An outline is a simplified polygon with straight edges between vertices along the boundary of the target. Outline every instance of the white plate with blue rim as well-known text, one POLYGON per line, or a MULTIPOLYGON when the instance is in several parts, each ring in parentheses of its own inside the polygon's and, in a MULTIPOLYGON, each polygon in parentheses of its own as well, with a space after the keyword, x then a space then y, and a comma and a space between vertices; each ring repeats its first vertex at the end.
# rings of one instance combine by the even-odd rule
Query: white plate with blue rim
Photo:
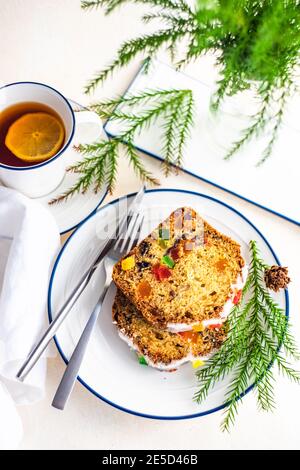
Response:
MULTIPOLYGON (((107 193, 105 185, 96 194, 92 188, 88 189, 85 194, 77 193, 65 201, 54 204, 50 204, 52 200, 56 199, 74 185, 78 178, 78 175, 67 171, 67 168, 79 161, 83 157, 73 148, 69 148, 64 157, 65 167, 66 169, 64 178, 56 189, 50 193, 34 199, 39 202, 51 212, 57 223, 61 235, 70 231, 77 227, 83 221, 96 211, 103 201, 107 193)), ((97 126, 90 123, 77 126, 75 133, 74 141, 76 144, 81 143, 87 143, 102 138, 107 138, 104 132, 99 137, 99 123, 97 126)), ((77 113, 87 111, 87 109, 72 100, 68 100, 72 107, 76 118, 77 113)))
MULTIPOLYGON (((115 326, 112 322, 111 310, 116 288, 111 286, 80 370, 79 380, 89 391, 108 404, 128 413, 153 419, 184 419, 202 416, 218 411, 224 407, 226 388, 226 381, 219 382, 210 392, 206 400, 200 406, 193 399, 197 386, 195 371, 189 363, 182 366, 175 372, 163 372, 139 364, 136 355, 119 337, 115 326)), ((232 207, 207 195, 176 189, 159 189, 146 192, 141 211, 145 218, 141 238, 145 236, 175 209, 184 206, 192 207, 216 228, 239 242, 245 259, 249 262, 248 242, 255 239, 267 264, 279 264, 279 260, 266 238, 253 223, 232 207)), ((56 261, 50 281, 48 297, 48 308, 50 321, 55 317, 55 313, 66 298, 99 249, 109 230, 116 222, 119 211, 123 211, 134 195, 130 195, 102 207, 77 228, 62 249, 56 261)), ((89 315, 99 296, 104 279, 103 271, 99 269, 91 284, 77 303, 55 338, 56 344, 63 359, 67 363, 75 347, 89 315)), ((288 292, 274 293, 274 298, 288 316, 288 292)), ((250 382, 247 392, 253 388, 250 382)))

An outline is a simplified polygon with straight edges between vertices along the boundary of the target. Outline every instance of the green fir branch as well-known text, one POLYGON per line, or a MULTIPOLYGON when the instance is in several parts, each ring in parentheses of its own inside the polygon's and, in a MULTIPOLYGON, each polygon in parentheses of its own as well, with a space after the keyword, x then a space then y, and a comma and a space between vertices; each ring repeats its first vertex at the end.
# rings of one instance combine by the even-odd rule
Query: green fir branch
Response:
POLYGON ((91 9, 101 7, 103 6, 103 1, 101 0, 86 0, 88 1, 82 0, 81 3, 81 8, 84 9, 91 9))
MULTIPOLYGON (((80 2, 84 10, 102 7, 107 15, 117 8, 130 3, 148 6, 149 10, 142 13, 142 22, 158 21, 158 29, 125 42, 119 48, 114 60, 96 75, 86 86, 86 93, 92 92, 116 70, 125 66, 138 57, 144 58, 144 73, 146 73, 154 59, 162 48, 166 49, 177 67, 183 66, 209 52, 216 53, 216 61, 220 70, 220 77, 212 102, 212 109, 218 111, 225 98, 249 88, 253 88, 259 109, 250 119, 250 123, 230 148, 225 158, 230 158, 253 138, 270 130, 269 140, 258 164, 262 164, 270 156, 283 120, 287 101, 291 94, 299 92, 296 69, 300 64, 300 15, 299 2, 284 2, 277 0, 270 2, 256 2, 229 0, 225 2, 215 2, 199 0, 192 9, 185 0, 92 0, 80 2), (177 47, 183 40, 187 45, 182 57, 177 58, 177 47)), ((192 123, 193 102, 191 92, 184 96, 177 90, 150 90, 129 96, 96 104, 92 107, 103 119, 111 119, 121 124, 123 130, 117 142, 79 148, 86 157, 83 163, 70 170, 79 174, 80 178, 65 196, 69 197, 75 192, 84 192, 91 186, 97 191, 105 182, 112 191, 115 182, 118 152, 124 140, 130 145, 125 153, 136 173, 150 182, 154 180, 144 167, 133 147, 134 138, 159 119, 164 120, 163 133, 163 156, 165 160, 163 167, 167 174, 170 170, 170 164, 180 168, 184 149, 192 123)), ((266 309, 271 308, 266 298, 266 309)))
POLYGON ((278 132, 283 120, 284 114, 285 109, 287 101, 287 96, 288 98, 291 89, 287 86, 282 93, 282 94, 278 101, 279 105, 279 109, 275 115, 272 119, 274 123, 273 128, 271 133, 271 137, 262 155, 262 157, 258 163, 258 167, 265 162, 270 156, 272 152, 274 144, 278 136, 278 132))
POLYGON ((147 182, 153 185, 158 185, 159 181, 145 168, 141 161, 141 157, 138 154, 135 147, 134 146, 131 142, 128 142, 125 147, 126 152, 129 160, 137 175, 142 181, 147 182))
POLYGON ((289 355, 290 359, 299 360, 299 353, 295 341, 289 329, 288 319, 283 311, 272 298, 264 284, 264 273, 267 267, 261 258, 256 241, 250 241, 251 263, 247 280, 242 292, 241 302, 233 308, 228 318, 228 331, 226 340, 218 351, 196 373, 199 385, 199 389, 195 393, 194 399, 199 403, 203 402, 216 383, 225 378, 230 376, 230 383, 227 387, 225 398, 225 412, 223 421, 221 425, 222 430, 228 431, 235 421, 242 398, 251 384, 254 384, 257 400, 258 408, 265 411, 273 411, 275 407, 274 386, 275 380, 272 366, 276 365, 280 372, 294 382, 300 384, 300 373, 294 370, 279 350, 280 348, 289 355))
POLYGON ((189 13, 191 13, 191 10, 188 4, 183 0, 89 0, 80 2, 83 9, 91 9, 101 7, 105 7, 105 13, 108 14, 114 11, 117 7, 121 6, 125 3, 147 4, 153 7, 158 7, 170 10, 179 11, 189 13))
POLYGON ((93 188, 96 193, 105 184, 111 193, 115 186, 117 176, 118 160, 121 148, 125 147, 125 155, 133 169, 142 181, 155 185, 159 184, 158 180, 145 168, 141 157, 137 152, 134 146, 134 141, 137 136, 156 122, 160 117, 163 121, 163 139, 166 143, 164 150, 166 174, 172 165, 179 166, 182 162, 184 146, 189 134, 193 119, 193 96, 191 90, 146 90, 135 95, 130 95, 94 104, 90 107, 102 118, 113 120, 123 127, 117 138, 109 140, 101 140, 92 144, 80 145, 77 149, 84 158, 68 170, 79 175, 78 180, 69 190, 52 201, 52 203, 60 202, 69 198, 74 194, 81 192, 85 193, 89 188, 93 188), (133 105, 139 107, 140 111, 134 114, 130 111, 133 105))
POLYGON ((227 153, 223 159, 228 160, 234 155, 241 150, 244 145, 250 141, 253 137, 258 135, 260 131, 265 128, 265 123, 266 123, 269 101, 269 94, 265 98, 260 110, 253 116, 251 118, 251 124, 245 129, 241 132, 241 136, 237 141, 233 143, 231 149, 227 153))
POLYGON ((127 65, 140 54, 142 54, 153 58, 162 46, 172 44, 175 46, 175 43, 186 34, 185 29, 176 28, 170 27, 172 28, 160 30, 155 33, 142 36, 136 39, 129 40, 123 43, 123 44, 117 53, 117 55, 113 62, 101 71, 97 73, 95 77, 89 81, 85 89, 85 93, 89 94, 95 90, 97 86, 103 83, 117 68, 121 68, 127 65))

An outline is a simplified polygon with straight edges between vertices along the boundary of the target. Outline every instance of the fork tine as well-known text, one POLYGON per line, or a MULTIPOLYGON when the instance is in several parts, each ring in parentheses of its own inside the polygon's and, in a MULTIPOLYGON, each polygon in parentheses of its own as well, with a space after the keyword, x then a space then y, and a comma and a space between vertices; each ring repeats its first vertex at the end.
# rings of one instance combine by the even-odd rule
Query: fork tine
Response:
MULTIPOLYGON (((146 185, 145 187, 144 183, 138 192, 135 196, 129 208, 127 218, 125 217, 123 222, 119 225, 118 230, 116 233, 117 238, 121 238, 122 233, 125 236, 124 229, 128 230, 128 228, 131 222, 137 215, 136 209, 140 205, 146 190, 146 185), (127 228, 126 225, 126 221, 127 223, 127 228)), ((123 239, 125 238, 124 236, 123 239)))
POLYGON ((132 219, 125 234, 121 244, 120 249, 119 247, 120 252, 124 254, 130 250, 128 250, 129 244, 132 238, 132 234, 134 233, 135 227, 139 218, 139 214, 137 213, 136 213, 132 215, 132 219))
POLYGON ((123 252, 124 250, 125 243, 127 242, 128 237, 132 231, 139 217, 139 213, 132 213, 130 217, 126 230, 121 233, 117 238, 113 249, 123 252))
POLYGON ((134 246, 138 243, 140 235, 144 220, 144 216, 141 217, 137 216, 136 220, 131 228, 125 241, 124 246, 122 246, 122 251, 125 253, 129 252, 132 248, 134 246))
POLYGON ((138 244, 141 232, 144 222, 145 217, 143 215, 140 219, 138 224, 136 228, 136 232, 135 235, 132 240, 132 244, 130 245, 129 246, 128 250, 132 249, 132 248, 138 244))
POLYGON ((120 241, 124 243, 126 239, 126 232, 128 231, 131 224, 135 224, 137 217, 138 219, 138 214, 136 211, 137 207, 140 205, 146 190, 145 184, 143 184, 139 191, 135 196, 131 204, 127 215, 124 219, 119 225, 116 232, 116 241, 114 246, 116 250, 120 248, 118 248, 120 241))

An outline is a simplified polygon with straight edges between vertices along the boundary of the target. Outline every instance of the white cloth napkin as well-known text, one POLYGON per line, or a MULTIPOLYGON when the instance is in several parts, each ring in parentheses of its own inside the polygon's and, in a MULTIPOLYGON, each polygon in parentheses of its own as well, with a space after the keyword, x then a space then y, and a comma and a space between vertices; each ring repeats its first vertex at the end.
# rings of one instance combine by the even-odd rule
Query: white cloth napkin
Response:
POLYGON ((13 401, 17 404, 27 404, 35 402, 43 397, 46 372, 46 357, 53 355, 53 350, 47 350, 42 358, 29 375, 25 382, 21 383, 14 378, 18 370, 47 324, 46 305, 49 276, 55 256, 59 248, 59 232, 55 221, 51 214, 41 204, 22 195, 15 191, 0 186, 0 446, 13 447, 17 445, 21 435, 21 427, 19 419, 13 405, 13 401), (7 431, 9 422, 10 433, 7 431))

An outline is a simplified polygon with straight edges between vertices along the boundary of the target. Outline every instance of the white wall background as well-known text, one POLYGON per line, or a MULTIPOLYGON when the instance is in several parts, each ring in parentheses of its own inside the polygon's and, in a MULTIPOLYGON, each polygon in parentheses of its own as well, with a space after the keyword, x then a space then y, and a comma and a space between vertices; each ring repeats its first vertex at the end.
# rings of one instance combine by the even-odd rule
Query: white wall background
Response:
MULTIPOLYGON (((277 390, 278 410, 271 415, 257 414, 254 396, 248 396, 244 401, 236 426, 230 435, 222 434, 218 427, 221 417, 220 413, 196 420, 173 422, 152 421, 127 415, 108 406, 97 399, 77 384, 68 407, 63 413, 51 408, 50 403, 64 368, 62 360, 58 358, 49 362, 49 371, 45 400, 33 406, 19 408, 25 431, 22 448, 29 449, 77 449, 152 448, 179 449, 254 448, 259 449, 300 448, 300 425, 299 388, 279 378, 277 390)), ((136 21, 142 9, 136 6, 127 7, 106 19, 100 10, 91 12, 80 11, 80 0, 0 0, 0 85, 20 80, 32 80, 45 82, 55 87, 67 96, 85 104, 91 99, 83 94, 83 88, 88 78, 110 61, 121 41, 145 30, 145 26, 136 21)), ((291 303, 291 316, 300 343, 300 322, 299 315, 300 301, 299 286, 300 274, 299 251, 299 228, 294 226, 232 196, 187 176, 172 177, 162 183, 166 186, 199 190, 218 197, 231 204, 246 215, 266 234, 283 262, 289 266, 293 282, 290 289, 291 303)), ((94 98, 118 93, 126 88, 138 65, 136 63, 119 73, 102 88, 98 89, 94 98)), ((121 161, 120 178, 115 196, 137 189, 137 180, 127 168, 126 161, 121 161)), ((216 74, 210 58, 205 58, 197 69, 206 82, 211 81, 216 74)), ((159 169, 157 162, 149 160, 149 168, 158 175, 159 169)))

